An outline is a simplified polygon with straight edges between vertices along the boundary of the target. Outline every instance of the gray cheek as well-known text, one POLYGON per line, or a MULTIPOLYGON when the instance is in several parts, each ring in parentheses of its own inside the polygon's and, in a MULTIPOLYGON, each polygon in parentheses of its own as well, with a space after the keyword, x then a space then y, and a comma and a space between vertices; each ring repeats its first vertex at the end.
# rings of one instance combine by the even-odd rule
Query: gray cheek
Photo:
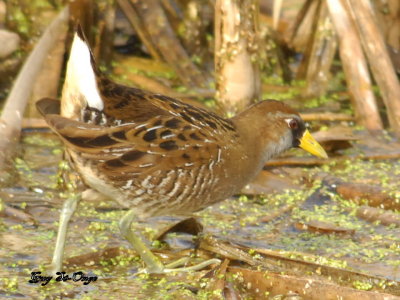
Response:
POLYGON ((291 131, 287 131, 284 135, 283 134, 277 143, 270 144, 265 150, 263 154, 263 162, 265 162, 271 158, 293 147, 293 135, 291 131))

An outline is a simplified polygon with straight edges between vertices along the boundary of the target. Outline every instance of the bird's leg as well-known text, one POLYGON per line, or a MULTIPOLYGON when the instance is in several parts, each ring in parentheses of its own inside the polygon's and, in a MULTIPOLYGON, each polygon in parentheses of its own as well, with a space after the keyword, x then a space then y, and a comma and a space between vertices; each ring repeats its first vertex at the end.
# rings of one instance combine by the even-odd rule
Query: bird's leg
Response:
POLYGON ((59 224, 56 243, 50 268, 53 273, 62 271, 65 242, 68 229, 69 222, 75 211, 78 203, 81 198, 81 194, 78 190, 78 187, 81 183, 80 179, 75 173, 71 173, 70 170, 69 165, 67 161, 62 161, 59 166, 59 183, 60 187, 66 189, 67 197, 63 204, 63 206, 60 215, 59 224))
POLYGON ((67 198, 63 204, 63 207, 60 216, 59 224, 56 243, 54 251, 51 265, 51 269, 53 273, 60 272, 62 271, 62 267, 64 252, 65 243, 68 226, 70 220, 75 211, 75 210, 80 199, 81 198, 80 193, 75 193, 77 194, 72 194, 67 198))
POLYGON ((132 222, 135 216, 135 210, 131 209, 121 219, 119 224, 121 233, 132 245, 135 250, 140 256, 146 265, 146 271, 149 273, 156 273, 179 272, 186 272, 200 270, 212 264, 219 264, 221 260, 217 259, 210 259, 193 266, 187 267, 177 268, 175 267, 181 266, 188 262, 189 258, 185 257, 165 266, 156 255, 154 255, 151 251, 139 237, 132 232, 131 227, 132 222))
POLYGON ((119 225, 121 233, 131 244, 135 250, 140 256, 146 264, 147 270, 150 273, 163 273, 164 269, 164 266, 157 256, 154 255, 151 251, 138 236, 133 233, 131 229, 131 225, 135 217, 135 213, 134 209, 130 209, 121 219, 119 225))

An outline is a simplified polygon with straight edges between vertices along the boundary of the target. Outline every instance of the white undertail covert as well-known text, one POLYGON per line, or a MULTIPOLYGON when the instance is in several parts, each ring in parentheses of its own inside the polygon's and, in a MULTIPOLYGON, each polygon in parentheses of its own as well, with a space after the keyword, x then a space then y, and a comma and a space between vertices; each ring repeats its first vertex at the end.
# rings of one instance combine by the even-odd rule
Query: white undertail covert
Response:
POLYGON ((91 54, 87 43, 76 33, 75 33, 67 66, 66 77, 63 88, 62 96, 61 115, 68 118, 75 119, 79 119, 81 108, 88 106, 102 111, 104 107, 96 82, 95 75, 91 61, 91 54))

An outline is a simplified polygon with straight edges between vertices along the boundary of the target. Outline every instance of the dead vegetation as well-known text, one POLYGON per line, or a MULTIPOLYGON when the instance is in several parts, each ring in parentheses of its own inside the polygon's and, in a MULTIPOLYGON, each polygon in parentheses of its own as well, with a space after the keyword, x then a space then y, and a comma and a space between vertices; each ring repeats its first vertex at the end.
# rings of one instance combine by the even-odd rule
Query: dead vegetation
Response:
MULTIPOLYGON (((82 24, 98 58, 109 72, 120 81, 174 97, 229 115, 260 99, 277 97, 299 108, 304 119, 310 121, 315 129, 320 129, 315 136, 330 153, 330 159, 325 160, 289 154, 270 161, 257 179, 243 190, 243 194, 256 202, 242 199, 238 202, 249 210, 243 212, 240 207, 232 206, 229 214, 216 209, 211 216, 226 223, 206 232, 217 237, 200 239, 196 252, 200 258, 221 257, 225 262, 210 271, 199 272, 186 278, 179 276, 166 279, 167 291, 180 296, 186 295, 183 290, 192 291, 187 300, 205 295, 211 299, 272 298, 277 295, 296 296, 302 299, 335 299, 338 295, 346 299, 395 299, 400 296, 398 263, 400 259, 399 206, 400 196, 398 189, 400 146, 398 140, 400 133, 399 40, 400 7, 397 1, 364 0, 290 1, 271 1, 200 1, 154 0, 149 1, 105 0, 99 1, 81 0, 68 3, 49 1, 41 8, 29 1, 6 1, 4 21, 0 9, 0 23, 21 36, 20 55, 14 54, 0 60, 0 76, 14 78, 1 83, 2 89, 10 88, 4 103, 0 123, 0 164, 3 189, 0 193, 0 213, 6 226, 0 226, 0 241, 7 241, 5 249, 17 250, 12 237, 20 232, 14 228, 8 234, 7 225, 37 226, 54 231, 44 216, 55 222, 56 215, 48 217, 49 208, 61 207, 59 193, 55 187, 46 186, 42 170, 44 157, 29 156, 20 146, 21 129, 30 130, 45 127, 32 108, 35 101, 42 97, 56 97, 62 84, 65 50, 69 48, 70 36, 76 22, 82 24), (376 258, 377 270, 365 263, 367 255, 357 248, 353 258, 351 250, 340 255, 339 246, 330 247, 332 240, 353 247, 354 240, 379 256, 385 247, 392 250, 381 260, 394 262, 388 265, 376 258), (307 252, 305 246, 300 250, 272 248, 274 241, 284 248, 283 238, 295 230, 294 245, 312 236, 316 242, 326 242, 326 251, 307 252), (256 199, 261 196, 305 190, 314 191, 293 204, 291 196, 276 207, 270 202, 267 212, 259 207, 256 199), (227 224, 240 229, 233 214, 239 214, 240 224, 262 228, 264 236, 254 238, 245 231, 234 235, 227 224), (40 167, 20 167, 14 157, 33 158, 43 162, 40 167), (368 227, 371 233, 342 220, 342 215, 368 227), (386 240, 375 253, 369 241, 386 240), (353 267, 325 261, 338 258, 353 267), (330 213, 319 209, 336 210, 337 220, 330 218, 330 213), (173 281, 181 281, 180 289, 171 287, 173 281), (11 187, 20 185, 26 190, 22 193, 11 187), (33 173, 42 179, 27 180, 33 173), (257 246, 262 239, 267 240, 263 248, 257 246), (271 224, 272 231, 265 230, 264 224, 271 224), (304 216, 298 209, 308 212, 312 217, 304 216), (224 234, 225 230, 232 234, 234 241, 224 234), (41 20, 36 24, 32 16, 41 20), (321 220, 318 213, 327 216, 321 220)), ((102 242, 96 241, 93 248, 102 246, 100 251, 81 251, 70 257, 67 263, 69 269, 101 269, 102 274, 111 272, 113 280, 127 271, 118 269, 133 262, 134 252, 114 246, 119 239, 107 236, 102 242)), ((182 231, 199 235, 202 227, 192 219, 161 233, 158 239, 182 231)), ((134 285, 139 295, 154 295, 157 284, 148 278, 138 276, 134 285), (154 287, 141 292, 143 281, 154 287)), ((0 284, 0 294, 17 295, 21 289, 25 294, 33 288, 25 283, 16 288, 2 280, 0 284)), ((88 222, 83 215, 78 217, 75 226, 85 231, 100 216, 101 205, 97 205, 88 222)), ((187 250, 176 252, 167 249, 159 251, 167 260, 186 255, 187 250)), ((51 257, 48 252, 34 260, 28 260, 29 268, 35 268, 51 257)), ((205 223, 217 224, 206 211, 201 217, 205 223)), ((12 260, 12 255, 0 250, 0 258, 12 260)), ((68 293, 78 293, 81 287, 65 288, 68 293)), ((29 241, 29 228, 21 235, 29 241)), ((7 273, 6 268, 0 267, 0 275, 7 273)), ((104 210, 117 211, 116 207, 109 206, 104 210)), ((121 287, 115 293, 129 293, 121 287)), ((29 275, 16 275, 19 281, 29 275)), ((95 230, 90 230, 91 235, 100 234, 95 230)))

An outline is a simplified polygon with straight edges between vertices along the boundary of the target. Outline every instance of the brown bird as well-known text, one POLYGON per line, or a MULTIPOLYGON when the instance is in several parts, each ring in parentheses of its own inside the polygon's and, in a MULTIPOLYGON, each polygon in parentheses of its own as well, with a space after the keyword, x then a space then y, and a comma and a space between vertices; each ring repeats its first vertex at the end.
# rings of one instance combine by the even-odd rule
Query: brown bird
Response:
MULTIPOLYGON (((114 83, 99 70, 82 31, 78 28, 73 41, 63 90, 62 101, 47 99, 40 100, 37 105, 50 126, 65 143, 67 156, 86 185, 118 202, 122 207, 131 209, 120 221, 121 232, 131 243, 146 263, 148 272, 158 273, 168 271, 160 261, 130 229, 134 216, 144 218, 151 216, 185 214, 199 210, 225 199, 238 192, 260 172, 267 160, 292 147, 300 147, 319 157, 327 157, 325 151, 311 136, 297 112, 281 102, 275 101, 261 101, 230 119, 226 119, 206 110, 192 106, 173 98, 114 83)), ((52 260, 56 268, 61 268, 62 254, 56 253, 52 260)), ((60 252, 63 246, 61 242, 55 252, 60 252)), ((58 236, 66 235, 61 229, 58 236)))

